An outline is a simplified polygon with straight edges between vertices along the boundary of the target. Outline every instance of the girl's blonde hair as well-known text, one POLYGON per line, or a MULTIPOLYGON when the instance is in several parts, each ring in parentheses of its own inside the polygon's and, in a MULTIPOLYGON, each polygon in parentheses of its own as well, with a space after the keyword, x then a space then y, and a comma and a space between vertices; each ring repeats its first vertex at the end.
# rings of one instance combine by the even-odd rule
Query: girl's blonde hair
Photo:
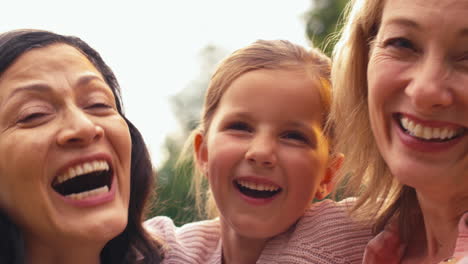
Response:
POLYGON ((370 125, 367 98, 368 94, 367 79, 367 66, 372 43, 377 35, 380 26, 385 0, 351 0, 347 6, 345 17, 345 24, 341 32, 341 36, 334 49, 333 55, 332 80, 334 90, 332 107, 330 117, 334 122, 335 126, 336 140, 335 145, 336 149, 344 154, 346 158, 339 174, 341 185, 345 185, 345 195, 359 196, 352 213, 374 223, 374 233, 380 232, 390 220, 395 219, 399 222, 402 239, 408 239, 411 228, 422 220, 414 189, 410 187, 401 185, 391 174, 377 147, 370 125))
MULTIPOLYGON (((202 112, 202 118, 200 123, 190 136, 179 160, 179 164, 185 164, 196 159, 193 147, 194 135, 201 134, 205 136, 207 132, 220 101, 223 95, 233 81, 248 72, 261 69, 282 70, 298 70, 305 71, 313 79, 317 81, 317 86, 320 92, 324 116, 323 120, 324 126, 331 106, 330 75, 331 70, 330 59, 320 51, 314 48, 307 50, 301 46, 297 45, 285 40, 259 40, 247 46, 234 52, 220 63, 212 77, 209 85, 205 94, 204 104, 202 112)), ((195 196, 197 209, 201 216, 211 218, 217 216, 218 212, 205 178, 193 161, 194 169, 194 174, 192 182, 192 192, 195 196)), ((331 128, 325 135, 329 137, 333 133, 331 128)))

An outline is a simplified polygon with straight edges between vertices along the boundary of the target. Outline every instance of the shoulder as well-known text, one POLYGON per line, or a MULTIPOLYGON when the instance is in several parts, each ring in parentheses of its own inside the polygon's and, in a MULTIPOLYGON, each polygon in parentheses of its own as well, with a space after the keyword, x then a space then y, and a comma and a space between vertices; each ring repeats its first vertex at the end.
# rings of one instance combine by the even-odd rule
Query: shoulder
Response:
POLYGON ((350 216, 349 211, 353 205, 355 200, 350 198, 337 202, 328 199, 313 204, 304 214, 299 220, 295 228, 299 228, 319 230, 324 228, 329 231, 346 227, 347 231, 350 227, 357 228, 367 228, 364 224, 356 219, 354 219, 350 216))
POLYGON ((299 221, 297 227, 301 233, 308 234, 308 237, 312 236, 321 238, 324 245, 331 246, 341 243, 353 244, 358 242, 366 244, 372 235, 371 226, 352 217, 348 212, 355 202, 354 198, 350 198, 337 202, 330 200, 324 200, 313 205, 304 215, 299 221))
POLYGON ((291 257, 298 258, 311 263, 361 263, 364 250, 368 242, 372 237, 371 228, 363 223, 353 219, 348 213, 354 202, 354 199, 347 199, 339 202, 328 200, 321 201, 313 204, 298 221, 296 225, 288 231, 287 240, 283 234, 283 249, 282 258, 287 258, 291 257))
POLYGON ((152 231, 153 229, 166 228, 175 228, 175 226, 173 222, 169 217, 163 216, 157 216, 147 220, 142 225, 148 230, 152 231))
POLYGON ((163 216, 158 216, 147 220, 142 224, 145 229, 150 235, 152 237, 157 240, 162 240, 162 244, 166 243, 167 239, 174 235, 176 228, 175 224, 173 222, 169 217, 163 216))
POLYGON ((398 227, 396 222, 391 222, 386 228, 375 236, 367 245, 365 250, 363 263, 380 263, 384 262, 393 263, 400 263, 405 251, 406 246, 401 240, 399 234, 398 227))
POLYGON ((161 236, 163 239, 167 237, 173 236, 177 236, 178 238, 185 237, 188 235, 195 235, 193 234, 201 235, 208 238, 217 238, 220 234, 220 226, 219 219, 208 220, 195 222, 186 224, 180 227, 178 227, 174 224, 173 220, 168 217, 164 216, 158 216, 148 220, 144 222, 144 226, 147 231, 152 235, 161 236))
POLYGON ((217 259, 217 255, 221 256, 221 249, 220 228, 219 219, 208 220, 190 223, 177 227, 170 218, 163 216, 158 216, 146 221, 144 226, 153 237, 158 238, 162 241, 165 257, 164 263, 209 263, 209 259, 217 259))
POLYGON ((464 214, 459 221, 458 227, 458 231, 459 231, 455 249, 454 254, 458 257, 464 257, 464 259, 462 259, 467 261, 468 264, 468 212, 465 212, 464 214))
POLYGON ((219 218, 215 218, 215 219, 199 221, 190 223, 188 223, 180 227, 179 227, 178 231, 179 233, 195 231, 205 232, 214 233, 220 233, 220 223, 219 218))

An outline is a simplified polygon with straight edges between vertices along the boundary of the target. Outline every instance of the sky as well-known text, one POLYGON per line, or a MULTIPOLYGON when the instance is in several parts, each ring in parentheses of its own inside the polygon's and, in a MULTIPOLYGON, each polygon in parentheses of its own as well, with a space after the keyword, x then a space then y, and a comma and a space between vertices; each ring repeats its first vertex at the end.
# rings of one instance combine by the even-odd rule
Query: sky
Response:
POLYGON ((311 8, 311 0, 183 0, 135 0, 131 1, 107 0, 54 1, 50 0, 15 0, 2 3, 2 16, 0 26, 0 32, 21 28, 33 28, 50 30, 62 34, 78 36, 99 52, 108 65, 113 69, 121 86, 125 112, 127 116, 141 132, 149 148, 155 167, 161 167, 166 157, 163 150, 164 139, 171 133, 177 133, 179 127, 171 108, 169 99, 187 86, 199 76, 201 63, 200 56, 201 50, 208 45, 214 45, 230 52, 249 44, 258 39, 286 39, 307 47, 308 43, 305 33, 305 23, 302 15, 311 8))

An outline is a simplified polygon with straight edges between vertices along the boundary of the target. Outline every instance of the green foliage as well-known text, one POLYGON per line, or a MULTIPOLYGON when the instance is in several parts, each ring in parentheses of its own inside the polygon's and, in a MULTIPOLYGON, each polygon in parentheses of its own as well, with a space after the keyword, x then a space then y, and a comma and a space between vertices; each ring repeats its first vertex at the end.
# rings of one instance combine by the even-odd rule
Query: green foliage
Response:
POLYGON ((336 41, 334 34, 341 29, 341 25, 339 22, 344 9, 349 0, 313 0, 313 8, 306 13, 306 32, 308 37, 313 43, 317 47, 323 50, 326 54, 330 56, 334 45, 336 41))
POLYGON ((178 157, 181 149, 180 143, 171 138, 168 138, 165 145, 169 153, 169 158, 164 164, 162 168, 157 171, 158 183, 156 191, 156 200, 151 211, 150 216, 163 215, 168 216, 173 220, 176 225, 181 225, 185 223, 192 222, 200 219, 195 209, 194 202, 195 204, 194 197, 190 194, 191 175, 193 163, 189 162, 176 166, 176 157, 178 157))
POLYGON ((191 161, 184 161, 183 164, 176 164, 185 142, 189 137, 190 132, 198 125, 199 120, 204 97, 203 96, 215 67, 221 60, 225 56, 227 52, 215 46, 208 46, 200 53, 201 61, 200 74, 198 78, 194 80, 183 90, 172 98, 171 103, 175 114, 182 129, 179 135, 171 135, 166 139, 165 146, 168 158, 161 168, 157 170, 158 180, 158 186, 156 190, 156 201, 149 216, 164 215, 172 218, 176 225, 181 225, 185 223, 201 219, 195 205, 195 198, 190 191, 192 178, 192 169, 193 165, 191 161))

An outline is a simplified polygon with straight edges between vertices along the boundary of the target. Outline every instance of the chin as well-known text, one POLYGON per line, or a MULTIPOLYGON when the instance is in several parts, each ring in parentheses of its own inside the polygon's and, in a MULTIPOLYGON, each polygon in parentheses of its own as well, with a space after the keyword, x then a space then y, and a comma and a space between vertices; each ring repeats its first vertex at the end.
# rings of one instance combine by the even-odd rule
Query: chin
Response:
POLYGON ((104 219, 98 224, 97 228, 96 233, 100 233, 103 235, 108 234, 112 238, 118 235, 124 231, 127 225, 128 221, 128 214, 126 213, 120 213, 122 214, 115 215, 112 217, 105 219, 104 219))
POLYGON ((415 163, 413 162, 404 161, 398 163, 394 162, 388 165, 392 174, 397 180, 401 184, 407 185, 416 189, 424 188, 428 188, 432 185, 439 188, 443 182, 445 177, 445 173, 443 173, 436 168, 435 168, 426 164, 415 163))
POLYGON ((281 229, 275 221, 269 221, 273 224, 265 224, 266 222, 259 219, 254 219, 242 218, 244 219, 239 219, 234 223, 233 223, 235 231, 240 235, 246 237, 256 239, 268 239, 282 233, 287 230, 287 228, 281 229))
POLYGON ((102 243, 106 243, 112 239, 116 237, 124 231, 127 225, 128 221, 128 213, 124 212, 108 212, 106 215, 104 211, 102 214, 96 215, 90 215, 79 220, 64 226, 65 232, 69 233, 71 237, 78 241, 93 241, 102 243))

